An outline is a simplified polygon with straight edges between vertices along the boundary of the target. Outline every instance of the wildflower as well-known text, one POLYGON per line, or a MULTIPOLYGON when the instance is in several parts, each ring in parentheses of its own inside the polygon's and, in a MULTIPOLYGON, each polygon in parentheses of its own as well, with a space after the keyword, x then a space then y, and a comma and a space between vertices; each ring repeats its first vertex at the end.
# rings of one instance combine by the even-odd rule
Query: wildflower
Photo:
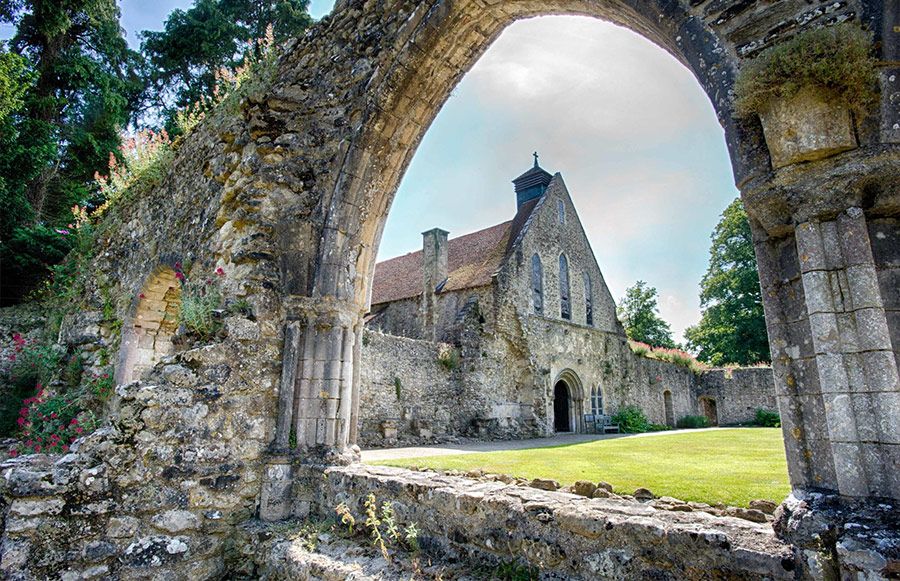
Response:
POLYGON ((18 451, 16 449, 12 449, 9 451, 10 457, 15 457, 18 455, 18 451))
POLYGON ((182 267, 180 262, 175 262, 174 267, 177 269, 181 269, 181 267, 182 267))
POLYGON ((35 447, 35 451, 36 453, 40 453, 42 448, 41 445, 36 445, 35 447))
POLYGON ((13 354, 9 356, 10 361, 11 360, 15 360, 16 358, 17 357, 13 354))
POLYGON ((206 283, 207 285, 211 284, 212 281, 208 279, 207 281, 206 279, 206 283))
POLYGON ((139 296, 140 299, 145 299, 146 297, 147 296, 143 293, 140 293, 139 296))
POLYGON ((25 444, 27 448, 32 446, 34 442, 31 440, 27 440, 25 444))
POLYGON ((220 267, 221 268, 217 268, 215 272, 217 276, 224 276, 224 270, 220 267))
POLYGON ((68 451, 69 450, 69 446, 67 445, 62 445, 61 449, 64 451, 68 451))
POLYGON ((23 426, 25 422, 25 418, 23 417, 19 417, 17 421, 17 422, 19 426, 23 426))
POLYGON ((175 278, 179 280, 183 280, 184 279, 184 275, 180 272, 176 272, 175 274, 175 278))
POLYGON ((80 426, 79 426, 75 429, 76 433, 81 433, 83 432, 83 428, 80 426))
POLYGON ((53 412, 55 413, 51 413, 50 418, 52 419, 56 419, 58 417, 57 413, 53 412))

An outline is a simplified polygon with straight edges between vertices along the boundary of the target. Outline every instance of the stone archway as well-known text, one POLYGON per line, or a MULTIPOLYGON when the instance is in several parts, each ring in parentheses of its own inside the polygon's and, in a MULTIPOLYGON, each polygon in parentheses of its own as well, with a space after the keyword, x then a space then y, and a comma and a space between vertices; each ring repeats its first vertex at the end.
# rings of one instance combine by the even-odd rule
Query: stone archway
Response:
POLYGON ((142 372, 154 366, 162 358, 174 352, 173 339, 178 326, 177 317, 181 302, 181 285, 173 268, 168 266, 159 266, 147 277, 141 289, 132 300, 131 315, 122 331, 122 339, 115 372, 115 384, 125 384, 140 378, 142 372))
POLYGON ((883 98, 888 104, 890 63, 900 58, 900 42, 892 30, 888 3, 869 3, 861 13, 850 5, 837 5, 827 16, 801 3, 779 3, 779 10, 756 10, 745 4, 664 1, 514 0, 487 4, 473 0, 375 3, 342 0, 330 17, 281 61, 277 85, 265 95, 252 97, 245 111, 252 150, 241 168, 255 175, 252 191, 272 190, 280 215, 266 224, 272 259, 280 266, 285 345, 275 449, 284 450, 293 434, 302 449, 343 449, 354 440, 358 401, 360 317, 366 310, 372 269, 385 217, 397 186, 424 133, 458 81, 508 24, 518 19, 547 14, 579 14, 606 19, 632 29, 671 52, 692 71, 709 96, 723 126, 736 178, 750 218, 758 257, 792 486, 796 489, 819 487, 852 497, 881 496, 900 498, 900 445, 896 441, 896 402, 900 394, 896 352, 900 339, 895 280, 898 193, 896 168, 900 159, 899 113, 888 105, 870 111, 859 148, 822 160, 773 170, 758 121, 736 124, 730 113, 732 79, 741 59, 802 29, 848 19, 872 26, 883 63, 883 98))
POLYGON ((572 432, 571 411, 571 398, 569 394, 569 387, 564 380, 560 380, 554 386, 553 409, 553 423, 555 432, 572 432))

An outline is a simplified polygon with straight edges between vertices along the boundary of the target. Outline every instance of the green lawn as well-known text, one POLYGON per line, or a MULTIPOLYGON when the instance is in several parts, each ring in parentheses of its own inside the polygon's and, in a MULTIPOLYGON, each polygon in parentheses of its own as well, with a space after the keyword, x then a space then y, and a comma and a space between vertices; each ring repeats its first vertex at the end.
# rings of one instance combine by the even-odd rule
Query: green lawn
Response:
POLYGON ((669 434, 661 433, 643 437, 614 439, 556 447, 384 461, 377 464, 405 467, 416 466, 448 470, 467 470, 479 468, 492 473, 502 473, 529 478, 552 478, 564 485, 583 480, 610 482, 617 493, 627 494, 642 486, 648 488, 658 496, 666 495, 686 500, 746 507, 749 500, 761 498, 781 502, 790 490, 780 428, 736 428, 735 429, 669 434))

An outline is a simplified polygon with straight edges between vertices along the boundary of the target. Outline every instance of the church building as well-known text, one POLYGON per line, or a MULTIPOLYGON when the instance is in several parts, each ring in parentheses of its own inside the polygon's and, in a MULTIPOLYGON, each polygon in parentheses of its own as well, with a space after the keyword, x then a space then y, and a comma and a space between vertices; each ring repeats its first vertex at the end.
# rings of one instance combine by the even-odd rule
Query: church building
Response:
POLYGON ((536 153, 534 166, 513 180, 516 210, 511 220, 451 240, 447 231, 436 228, 423 232, 423 249, 376 264, 363 347, 360 434, 363 445, 391 445, 395 441, 418 442, 457 436, 518 438, 594 430, 597 416, 612 414, 624 405, 637 405, 654 423, 674 425, 677 418, 702 408, 693 374, 680 366, 636 356, 631 350, 612 299, 561 174, 552 175, 538 165, 536 153))

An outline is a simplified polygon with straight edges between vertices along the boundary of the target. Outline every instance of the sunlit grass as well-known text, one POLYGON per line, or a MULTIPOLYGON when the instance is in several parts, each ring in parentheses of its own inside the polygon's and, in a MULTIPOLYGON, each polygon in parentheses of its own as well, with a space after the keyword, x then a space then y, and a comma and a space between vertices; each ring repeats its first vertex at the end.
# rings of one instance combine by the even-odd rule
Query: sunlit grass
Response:
POLYGON ((666 495, 689 501, 745 506, 752 499, 768 499, 780 503, 790 490, 780 428, 736 428, 732 429, 622 438, 555 447, 383 461, 373 463, 404 467, 415 466, 447 470, 468 470, 480 468, 493 473, 502 473, 529 478, 552 478, 564 485, 583 480, 610 482, 618 494, 629 494, 639 487, 646 487, 658 496, 666 495))

